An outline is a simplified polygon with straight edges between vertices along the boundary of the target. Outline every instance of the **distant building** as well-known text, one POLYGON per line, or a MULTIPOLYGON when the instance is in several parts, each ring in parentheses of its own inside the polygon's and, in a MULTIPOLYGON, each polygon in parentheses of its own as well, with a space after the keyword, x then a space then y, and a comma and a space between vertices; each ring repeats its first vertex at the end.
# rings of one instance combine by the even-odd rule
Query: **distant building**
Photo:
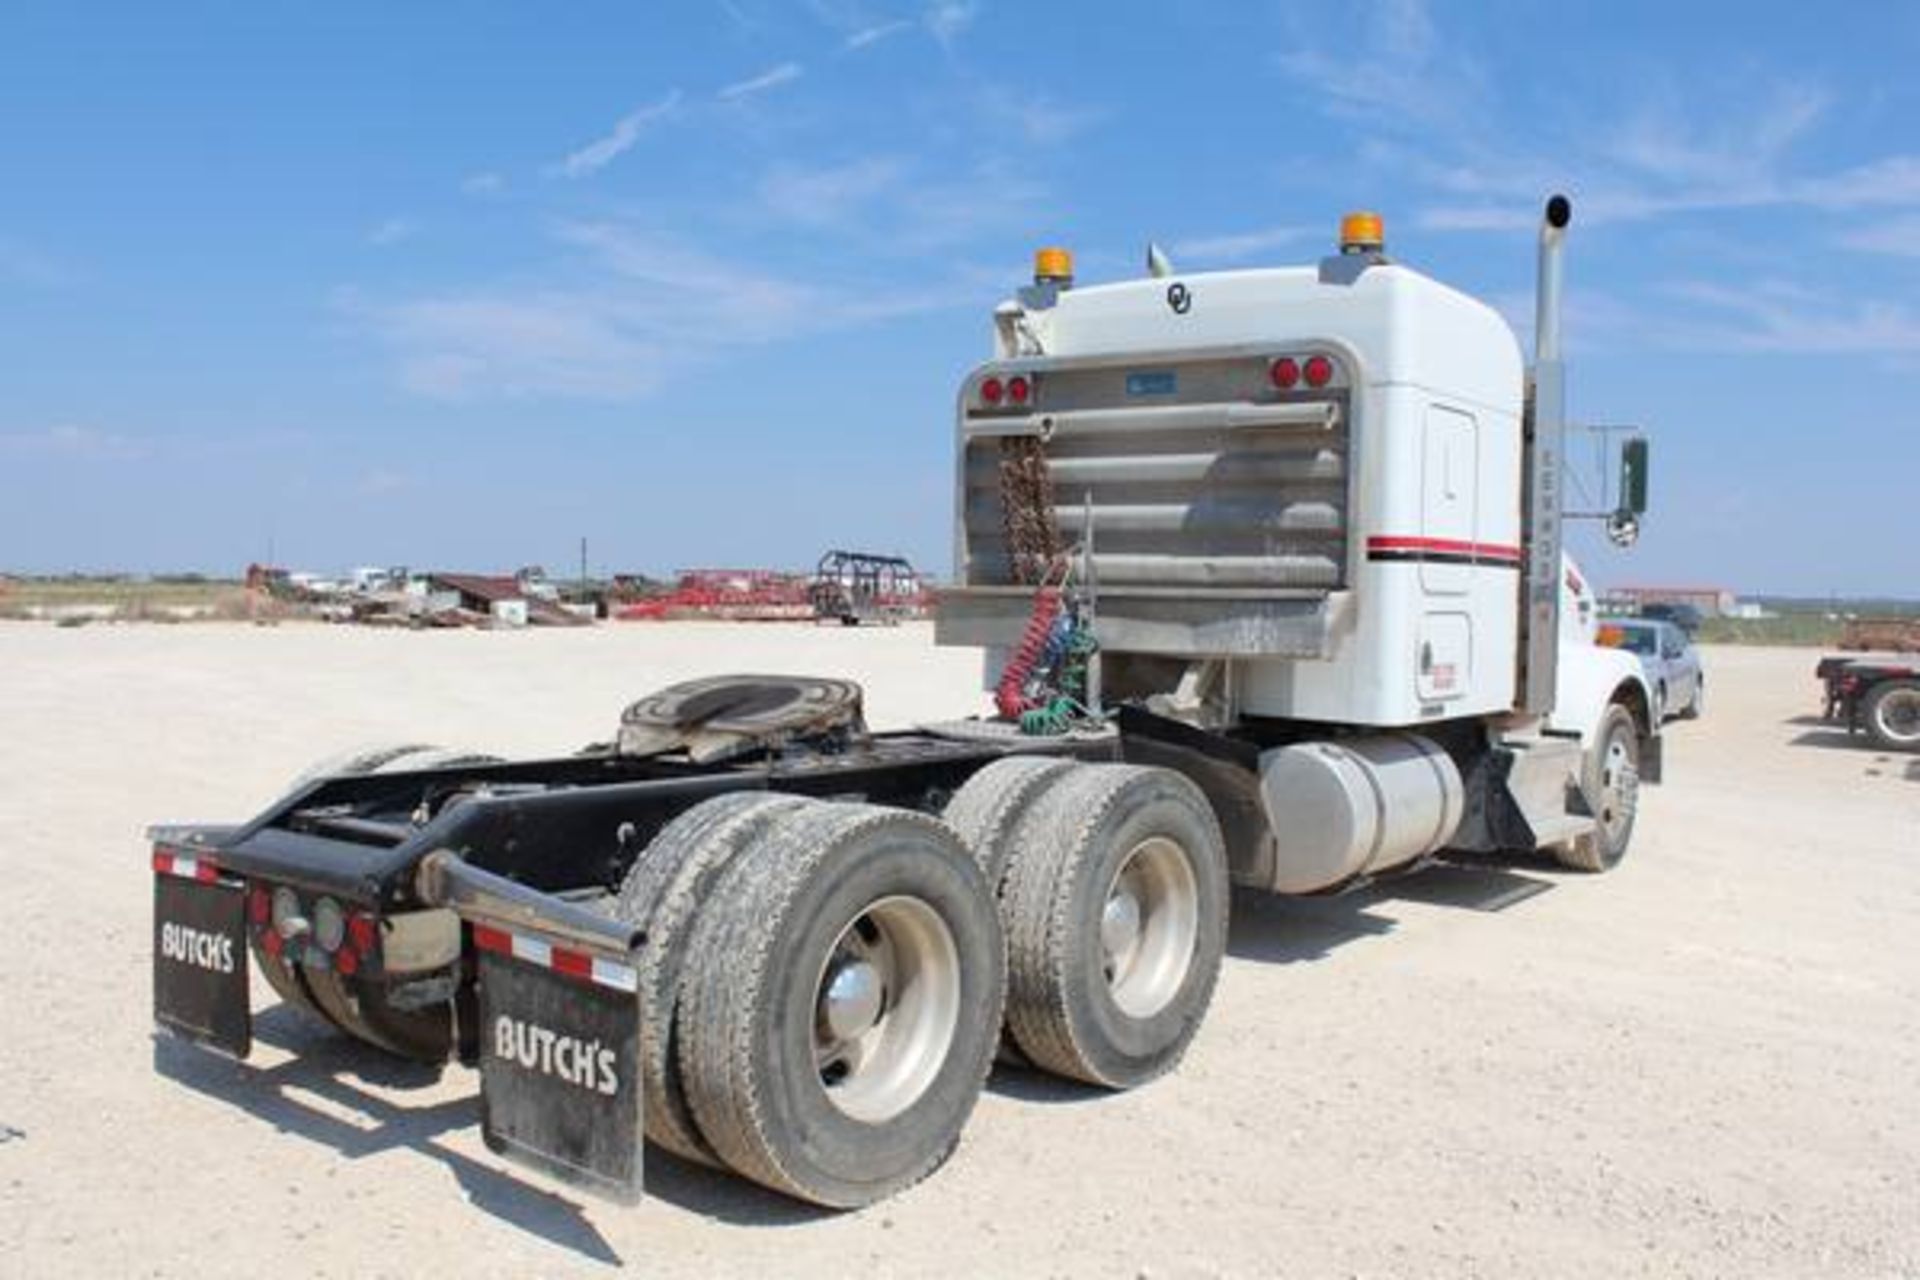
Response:
POLYGON ((1609 589, 1601 601, 1603 609, 1610 612, 1637 613, 1650 604, 1690 604, 1704 616, 1722 616, 1732 612, 1736 604, 1736 594, 1730 589, 1707 586, 1622 586, 1609 589))

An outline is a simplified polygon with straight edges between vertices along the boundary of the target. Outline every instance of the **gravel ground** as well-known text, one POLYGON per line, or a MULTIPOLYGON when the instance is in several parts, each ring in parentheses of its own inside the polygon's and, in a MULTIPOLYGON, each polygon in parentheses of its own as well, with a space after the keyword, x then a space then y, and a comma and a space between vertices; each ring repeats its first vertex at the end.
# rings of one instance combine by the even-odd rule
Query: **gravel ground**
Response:
POLYGON ((1534 864, 1436 868, 1375 890, 1313 902, 1242 896, 1212 1017, 1179 1072, 1133 1095, 1109 1096, 1014 1071, 997 1071, 954 1160, 911 1193, 858 1214, 822 1214, 727 1178, 650 1156, 648 1201, 622 1210, 507 1171, 479 1142, 473 1073, 420 1071, 309 1029, 256 984, 258 1051, 244 1067, 151 1039, 150 883, 140 831, 147 822, 244 817, 307 761, 343 745, 404 736, 525 754, 564 751, 607 736, 626 700, 672 680, 724 670, 788 670, 860 677, 878 726, 976 709, 974 655, 933 649, 928 631, 667 624, 563 632, 398 634, 352 629, 0 624, 0 802, 11 924, 0 950, 0 1275, 595 1273, 622 1264, 656 1274, 1640 1275, 1920 1275, 1920 757, 1886 757, 1818 725, 1810 651, 1709 649, 1707 718, 1670 729, 1668 785, 1646 792, 1635 847, 1619 872, 1588 879, 1534 864))

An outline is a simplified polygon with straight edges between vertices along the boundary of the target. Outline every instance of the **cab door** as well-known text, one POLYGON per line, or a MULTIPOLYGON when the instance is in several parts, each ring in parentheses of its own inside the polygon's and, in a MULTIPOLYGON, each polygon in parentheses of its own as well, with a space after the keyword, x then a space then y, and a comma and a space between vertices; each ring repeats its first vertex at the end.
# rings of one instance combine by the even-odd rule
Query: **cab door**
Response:
POLYGON ((1428 595, 1458 595, 1468 590, 1471 552, 1477 524, 1477 421, 1470 413, 1442 405, 1429 405, 1425 421, 1422 475, 1422 536, 1430 542, 1420 570, 1421 584, 1428 595))
POLYGON ((1465 696, 1471 687, 1474 638, 1469 600, 1477 519, 1477 421, 1470 413, 1442 405, 1429 405, 1425 416, 1422 450, 1421 536, 1424 543, 1418 575, 1424 604, 1417 635, 1415 691, 1423 706, 1433 706, 1465 696))

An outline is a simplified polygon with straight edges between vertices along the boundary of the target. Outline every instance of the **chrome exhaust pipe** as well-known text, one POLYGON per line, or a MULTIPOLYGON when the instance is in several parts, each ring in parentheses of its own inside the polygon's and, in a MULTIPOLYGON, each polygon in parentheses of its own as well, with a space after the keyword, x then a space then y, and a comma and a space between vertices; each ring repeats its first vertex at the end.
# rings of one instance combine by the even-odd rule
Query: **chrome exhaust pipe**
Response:
POLYGON ((1547 716, 1555 707, 1559 642, 1562 545, 1562 465, 1566 436, 1564 376, 1561 354, 1562 265, 1565 231, 1571 220, 1571 203, 1564 195, 1556 194, 1547 200, 1540 229, 1534 360, 1531 378, 1531 420, 1527 431, 1526 520, 1524 534, 1527 553, 1525 607, 1522 617, 1524 677, 1519 705, 1528 715, 1547 716))
POLYGON ((1565 195, 1555 194, 1547 201, 1540 230, 1538 259, 1535 337, 1535 364, 1558 362, 1561 358, 1561 310, 1563 286, 1562 262, 1565 231, 1571 220, 1571 203, 1565 195))

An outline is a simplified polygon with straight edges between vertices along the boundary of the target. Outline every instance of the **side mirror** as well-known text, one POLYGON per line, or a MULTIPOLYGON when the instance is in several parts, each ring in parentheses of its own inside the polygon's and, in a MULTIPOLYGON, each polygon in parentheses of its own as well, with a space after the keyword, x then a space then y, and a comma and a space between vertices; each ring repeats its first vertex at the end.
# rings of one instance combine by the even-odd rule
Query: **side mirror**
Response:
POLYGON ((1619 487, 1620 500, 1618 514, 1644 515, 1648 508, 1648 473, 1650 448, 1648 440, 1642 436, 1632 436, 1623 441, 1620 458, 1619 487))

